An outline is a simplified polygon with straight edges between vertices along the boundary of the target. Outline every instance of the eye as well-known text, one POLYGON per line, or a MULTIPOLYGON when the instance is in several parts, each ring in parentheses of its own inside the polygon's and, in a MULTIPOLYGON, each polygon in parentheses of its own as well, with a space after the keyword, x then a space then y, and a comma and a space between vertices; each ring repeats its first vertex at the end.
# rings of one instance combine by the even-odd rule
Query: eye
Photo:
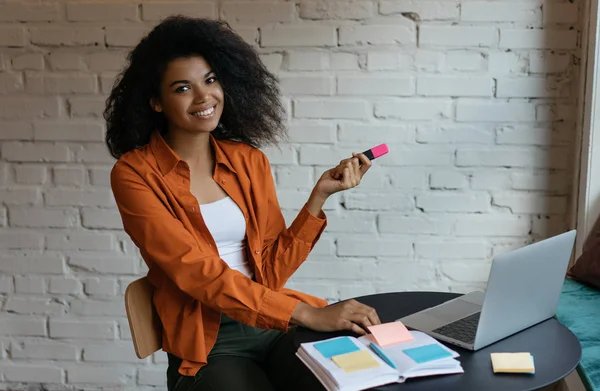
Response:
POLYGON ((217 80, 216 76, 212 76, 210 77, 205 81, 209 84, 211 84, 217 81, 217 80))
POLYGON ((190 88, 190 87, 186 85, 185 86, 181 86, 176 89, 175 92, 183 92, 188 91, 186 90, 190 88))

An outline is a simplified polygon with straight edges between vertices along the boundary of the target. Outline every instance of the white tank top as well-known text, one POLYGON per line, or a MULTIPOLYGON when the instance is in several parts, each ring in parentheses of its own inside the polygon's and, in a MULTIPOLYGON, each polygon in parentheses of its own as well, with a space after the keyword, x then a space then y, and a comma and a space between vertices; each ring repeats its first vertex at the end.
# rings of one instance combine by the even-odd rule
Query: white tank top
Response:
POLYGON ((243 214, 235 202, 230 197, 226 197, 211 203, 200 205, 202 217, 217 246, 220 257, 228 264, 231 269, 237 270, 249 277, 253 279, 253 273, 247 261, 245 250, 246 223, 243 214))

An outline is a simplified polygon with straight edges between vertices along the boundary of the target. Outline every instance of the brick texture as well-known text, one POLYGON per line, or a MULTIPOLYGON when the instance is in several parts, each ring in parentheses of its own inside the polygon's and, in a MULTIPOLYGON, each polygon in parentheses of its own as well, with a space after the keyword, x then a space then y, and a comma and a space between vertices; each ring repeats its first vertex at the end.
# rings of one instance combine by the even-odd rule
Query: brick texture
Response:
POLYGON ((307 260, 292 277, 287 286, 335 301, 367 294, 404 290, 449 290, 457 292, 484 287, 492 256, 566 229, 572 202, 573 155, 577 137, 576 126, 584 9, 582 1, 542 0, 109 0, 0 1, 0 390, 165 390, 167 358, 163 351, 141 361, 135 355, 122 297, 128 284, 148 272, 137 250, 124 231, 110 188, 110 172, 114 162, 103 143, 106 127, 102 114, 107 96, 130 51, 161 19, 173 14, 225 19, 242 38, 255 47, 266 67, 279 78, 290 137, 280 148, 263 148, 270 159, 282 211, 289 225, 321 174, 347 156, 385 142, 391 153, 378 159, 356 189, 334 195, 324 204, 329 224, 307 260))

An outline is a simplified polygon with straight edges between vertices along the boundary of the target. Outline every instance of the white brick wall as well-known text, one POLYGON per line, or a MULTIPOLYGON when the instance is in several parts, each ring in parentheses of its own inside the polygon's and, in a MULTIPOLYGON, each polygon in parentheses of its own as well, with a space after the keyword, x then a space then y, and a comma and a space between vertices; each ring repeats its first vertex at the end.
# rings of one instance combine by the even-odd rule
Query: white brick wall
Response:
POLYGON ((366 294, 403 290, 446 290, 462 292, 484 285, 492 256, 565 230, 570 202, 575 121, 578 90, 582 0, 405 0, 220 0, 24 1, 0 1, 0 389, 57 390, 165 390, 166 355, 160 352, 145 360, 135 358, 122 298, 128 283, 147 272, 134 246, 123 232, 107 178, 113 163, 102 141, 105 126, 101 116, 108 91, 129 50, 162 18, 172 13, 225 19, 258 50, 266 66, 279 76, 289 117, 290 142, 280 148, 265 149, 271 160, 284 214, 290 222, 321 173, 339 160, 382 142, 388 143, 392 153, 378 160, 359 188, 332 197, 326 205, 330 225, 309 258, 288 285, 333 300, 366 294))

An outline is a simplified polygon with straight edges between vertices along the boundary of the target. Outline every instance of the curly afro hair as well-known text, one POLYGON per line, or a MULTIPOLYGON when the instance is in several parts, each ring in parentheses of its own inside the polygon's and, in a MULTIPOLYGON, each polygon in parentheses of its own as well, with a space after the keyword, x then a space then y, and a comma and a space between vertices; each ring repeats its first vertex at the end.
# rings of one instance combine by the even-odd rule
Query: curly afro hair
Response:
POLYGON ((169 62, 177 58, 186 58, 199 55, 207 61, 219 79, 224 92, 224 106, 220 124, 212 133, 215 138, 240 141, 256 147, 268 144, 276 144, 281 136, 285 136, 284 110, 280 100, 280 92, 277 78, 266 69, 255 50, 230 28, 226 22, 216 20, 193 18, 178 15, 169 17, 156 26, 127 56, 128 64, 118 76, 107 100, 104 115, 107 124, 106 143, 112 156, 117 159, 128 151, 148 144, 152 133, 157 129, 163 134, 168 130, 165 116, 151 109, 150 102, 151 98, 160 96, 160 84, 163 73, 169 62))

